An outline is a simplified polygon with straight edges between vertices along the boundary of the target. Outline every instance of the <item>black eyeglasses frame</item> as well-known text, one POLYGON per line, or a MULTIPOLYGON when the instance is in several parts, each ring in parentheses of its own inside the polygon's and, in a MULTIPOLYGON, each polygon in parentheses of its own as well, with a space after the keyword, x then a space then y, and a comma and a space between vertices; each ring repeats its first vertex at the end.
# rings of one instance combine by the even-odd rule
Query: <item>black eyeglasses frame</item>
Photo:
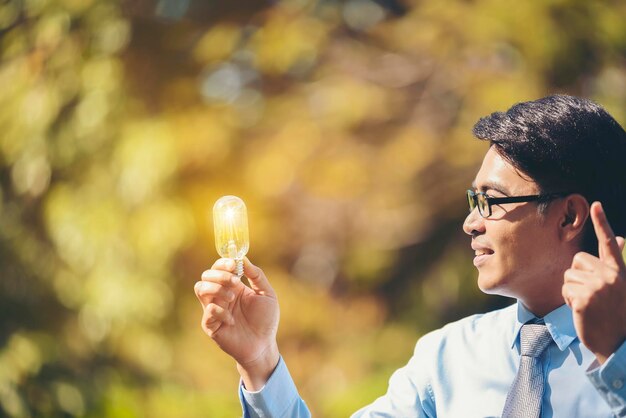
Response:
POLYGON ((491 205, 497 205, 511 203, 531 202, 534 201, 545 202, 557 198, 566 196, 570 193, 554 193, 534 195, 503 197, 493 197, 488 195, 484 192, 476 192, 470 189, 468 189, 466 193, 468 201, 470 214, 476 207, 482 218, 488 218, 492 215, 491 205), (482 196, 487 204, 487 210, 488 214, 484 214, 479 203, 479 196, 482 196))

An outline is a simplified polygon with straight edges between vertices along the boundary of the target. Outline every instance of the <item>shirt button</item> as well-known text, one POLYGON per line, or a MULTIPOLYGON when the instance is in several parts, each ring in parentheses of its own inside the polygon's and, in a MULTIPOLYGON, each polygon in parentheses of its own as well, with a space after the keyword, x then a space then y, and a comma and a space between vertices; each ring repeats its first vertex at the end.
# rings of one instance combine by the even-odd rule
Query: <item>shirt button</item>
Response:
POLYGON ((620 389, 622 388, 624 383, 623 382, 621 379, 615 379, 614 381, 613 379, 612 385, 614 389, 620 389))

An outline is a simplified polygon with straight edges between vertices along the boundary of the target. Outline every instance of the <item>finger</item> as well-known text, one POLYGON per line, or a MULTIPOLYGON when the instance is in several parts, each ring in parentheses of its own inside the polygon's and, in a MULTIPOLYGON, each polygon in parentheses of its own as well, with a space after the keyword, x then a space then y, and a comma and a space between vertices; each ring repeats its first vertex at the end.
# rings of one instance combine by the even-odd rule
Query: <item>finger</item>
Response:
POLYGON ((591 218, 598 241, 598 246, 600 259, 604 261, 612 264, 616 267, 619 267, 623 265, 623 261, 616 238, 611 227, 610 226, 605 213, 600 202, 594 202, 591 207, 591 218))
POLYGON ((616 240, 621 253, 623 253, 625 244, 625 240, 624 237, 618 236, 616 236, 616 240))
POLYGON ((216 304, 210 303, 204 310, 202 321, 202 328, 210 335, 211 335, 224 324, 234 325, 234 320, 230 312, 222 307, 216 304))
POLYGON ((589 286, 598 280, 595 274, 585 271, 575 269, 567 269, 564 273, 564 283, 569 284, 575 284, 589 286))
POLYGON ((251 263, 249 259, 246 256, 244 259, 244 274, 248 279, 251 287, 256 293, 268 295, 275 297, 275 293, 264 273, 261 268, 251 263))
POLYGON ((563 286, 562 291, 562 295, 566 302, 573 312, 581 314, 589 305, 589 301, 592 299, 594 291, 588 287, 573 283, 568 283, 563 286))
POLYGON ((201 322, 201 327, 205 332, 208 335, 212 337, 217 330, 223 325, 223 322, 218 320, 217 318, 209 317, 205 318, 204 315, 201 322))
POLYGON ((574 294, 575 294, 573 287, 578 285, 570 283, 565 283, 562 288, 562 295, 565 302, 571 309, 572 305, 572 302, 574 298, 574 294))
POLYGON ((229 302, 231 302, 235 299, 236 295, 234 291, 227 287, 214 282, 205 281, 197 282, 195 287, 196 293, 199 297, 205 297, 209 296, 211 297, 223 299, 229 302))
POLYGON ((590 296, 593 291, 587 286, 582 285, 575 283, 569 282, 571 283, 565 283, 562 288, 562 295, 567 305, 575 312, 579 312, 581 307, 583 307, 585 301, 589 300, 590 296))
POLYGON ((233 259, 229 258, 220 258, 213 263, 212 269, 214 269, 226 271, 233 273, 235 269, 236 265, 235 261, 233 259))
POLYGON ((231 272, 218 269, 211 269, 203 272, 201 276, 202 281, 212 282, 217 283, 223 286, 230 287, 235 286, 242 282, 234 275, 231 272))
POLYGON ((575 269, 587 271, 592 271, 598 269, 601 265, 601 260, 594 256, 590 254, 584 252, 580 252, 575 254, 572 260, 572 268, 575 269))
POLYGON ((195 293, 203 307, 205 307, 216 299, 222 300, 226 302, 233 302, 236 296, 235 292, 226 287, 214 282, 205 281, 201 281, 195 283, 194 289, 195 293))
POLYGON ((223 307, 217 304, 211 303, 205 309, 205 314, 208 320, 215 320, 228 323, 231 323, 233 319, 229 311, 223 307))

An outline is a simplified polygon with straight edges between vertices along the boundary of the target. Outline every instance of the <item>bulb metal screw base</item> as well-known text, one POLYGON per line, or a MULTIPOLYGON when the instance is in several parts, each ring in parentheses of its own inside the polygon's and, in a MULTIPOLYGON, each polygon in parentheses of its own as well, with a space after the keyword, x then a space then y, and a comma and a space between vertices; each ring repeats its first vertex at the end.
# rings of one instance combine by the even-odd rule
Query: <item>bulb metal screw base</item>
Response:
POLYGON ((244 270, 243 263, 243 259, 235 259, 236 265, 235 273, 240 279, 243 275, 244 270))

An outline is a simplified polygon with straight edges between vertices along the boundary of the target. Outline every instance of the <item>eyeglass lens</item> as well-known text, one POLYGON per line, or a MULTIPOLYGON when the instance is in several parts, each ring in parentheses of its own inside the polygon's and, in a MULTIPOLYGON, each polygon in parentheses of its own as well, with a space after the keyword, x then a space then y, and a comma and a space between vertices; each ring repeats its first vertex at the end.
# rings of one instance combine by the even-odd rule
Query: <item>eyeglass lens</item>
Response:
POLYGON ((478 210, 480 215, 484 217, 485 216, 489 216, 489 205, 486 197, 483 193, 478 193, 468 190, 467 195, 470 211, 474 210, 475 207, 478 206, 478 210))

